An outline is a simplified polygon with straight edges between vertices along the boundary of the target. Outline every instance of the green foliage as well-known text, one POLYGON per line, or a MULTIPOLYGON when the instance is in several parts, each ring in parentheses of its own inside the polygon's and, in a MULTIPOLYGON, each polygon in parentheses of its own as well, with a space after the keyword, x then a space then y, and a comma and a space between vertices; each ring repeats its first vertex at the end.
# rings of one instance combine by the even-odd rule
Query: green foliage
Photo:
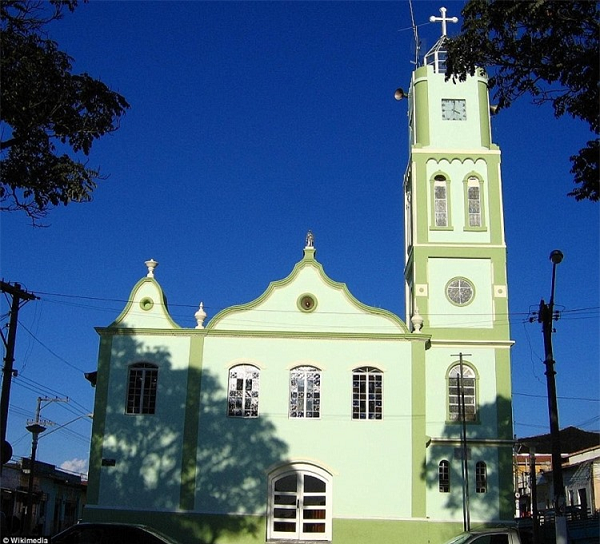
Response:
MULTIPOLYGON (((499 108, 508 107, 516 99, 526 94, 532 95, 535 104, 550 103, 557 117, 567 114, 585 121, 594 133, 599 134, 598 98, 599 63, 598 58, 599 14, 597 2, 584 0, 469 0, 462 11, 463 23, 461 34, 448 41, 447 78, 463 80, 467 74, 473 74, 477 66, 487 69, 490 74, 490 87, 494 89, 499 108)), ((598 201, 600 197, 598 154, 598 139, 589 142, 578 154, 571 157, 574 180, 578 186, 568 194, 579 200, 586 199, 598 201)))
POLYGON ((2 74, 0 113, 1 131, 0 152, 0 209, 4 211, 23 210, 36 223, 51 208, 60 204, 89 201, 100 175, 98 170, 89 168, 82 161, 90 152, 94 140, 117 129, 119 119, 129 106, 124 97, 112 91, 103 83, 84 73, 77 75, 72 73, 72 58, 59 50, 57 44, 44 36, 44 25, 53 20, 61 18, 63 9, 74 10, 77 4, 76 0, 54 0, 51 4, 26 0, 3 0, 0 4, 1 35, 0 46, 0 67, 2 74))

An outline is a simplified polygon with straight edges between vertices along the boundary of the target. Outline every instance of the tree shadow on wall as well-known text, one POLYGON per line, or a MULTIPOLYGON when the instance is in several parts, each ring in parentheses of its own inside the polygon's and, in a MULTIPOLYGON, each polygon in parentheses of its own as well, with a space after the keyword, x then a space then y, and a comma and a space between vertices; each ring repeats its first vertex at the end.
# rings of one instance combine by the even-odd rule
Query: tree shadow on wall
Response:
MULTIPOLYGON (((113 337, 109 396, 107 400, 101 459, 91 459, 92 463, 99 464, 93 468, 101 471, 100 503, 116 507, 165 508, 175 507, 177 503, 181 439, 180 420, 184 414, 186 383, 182 372, 174 371, 169 350, 161 346, 147 346, 124 334, 113 337), (154 414, 127 414, 126 410, 129 366, 135 363, 147 363, 158 366, 156 409, 154 414)), ((98 386, 109 377, 100 374, 104 369, 99 369, 98 386)))
POLYGON ((257 418, 232 418, 227 416, 227 370, 220 379, 212 373, 203 371, 201 384, 198 447, 197 446, 196 510, 209 514, 229 514, 227 518, 210 518, 203 524, 201 538, 208 544, 215 544, 223 533, 264 535, 264 518, 267 502, 267 472, 270 466, 281 462, 286 458, 288 446, 275 435, 275 427, 264 415, 257 418))
POLYGON ((264 533, 264 518, 267 501, 267 468, 286 459, 288 446, 275 435, 275 427, 264 415, 253 419, 231 418, 227 417, 226 370, 221 378, 206 371, 188 369, 188 361, 178 361, 166 346, 147 345, 129 336, 119 335, 113 338, 110 395, 107 405, 102 447, 90 461, 102 475, 99 491, 99 504, 120 511, 113 516, 114 521, 148 523, 147 511, 156 511, 156 529, 182 536, 184 541, 213 544, 226 537, 264 533), (129 365, 141 362, 159 366, 155 414, 133 415, 125 414, 129 365), (146 510, 146 517, 136 519, 136 512, 146 510), (179 511, 177 516, 167 514, 179 511))
MULTIPOLYGON (((512 477, 512 444, 504 443, 499 448, 498 462, 491 462, 488 454, 490 449, 494 450, 499 446, 493 439, 512 440, 511 411, 511 403, 509 399, 497 397, 496 402, 482 405, 478 409, 478 423, 466 423, 470 518, 478 524, 489 522, 497 522, 499 517, 504 520, 512 519, 514 515, 514 507, 512 477), (487 486, 485 492, 476 492, 476 464, 479 460, 485 462, 487 486), (498 423, 498 430, 485 422, 497 421, 497 414, 501 414, 498 423)), ((440 500, 438 504, 443 510, 450 513, 458 520, 462 520, 464 500, 463 487, 462 422, 445 423, 442 436, 432 437, 427 447, 426 461, 422 464, 421 479, 426 482, 427 488, 438 491, 440 500), (449 492, 440 492, 439 463, 443 460, 449 461, 449 492)))

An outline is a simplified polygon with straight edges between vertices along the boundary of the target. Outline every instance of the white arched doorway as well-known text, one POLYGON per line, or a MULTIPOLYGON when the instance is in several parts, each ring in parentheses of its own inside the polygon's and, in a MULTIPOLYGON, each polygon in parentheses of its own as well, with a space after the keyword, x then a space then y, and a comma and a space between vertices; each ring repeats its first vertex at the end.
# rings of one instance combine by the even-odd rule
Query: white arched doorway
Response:
POLYGON ((304 463, 294 463, 278 468, 269 475, 269 508, 267 538, 275 539, 306 540, 310 541, 321 540, 331 540, 331 513, 332 479, 329 473, 313 465, 304 463))

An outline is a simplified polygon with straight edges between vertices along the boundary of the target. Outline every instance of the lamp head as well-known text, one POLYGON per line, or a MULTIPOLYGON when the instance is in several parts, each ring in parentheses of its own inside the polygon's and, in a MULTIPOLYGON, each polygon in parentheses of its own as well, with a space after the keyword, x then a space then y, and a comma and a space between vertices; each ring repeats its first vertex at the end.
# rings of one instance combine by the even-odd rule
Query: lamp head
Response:
POLYGON ((560 264, 562 261, 564 256, 562 252, 559 250, 553 250, 550 255, 550 259, 554 265, 560 264))
POLYGON ((402 88, 397 88, 394 94, 394 98, 398 101, 402 100, 402 99, 408 97, 402 88))

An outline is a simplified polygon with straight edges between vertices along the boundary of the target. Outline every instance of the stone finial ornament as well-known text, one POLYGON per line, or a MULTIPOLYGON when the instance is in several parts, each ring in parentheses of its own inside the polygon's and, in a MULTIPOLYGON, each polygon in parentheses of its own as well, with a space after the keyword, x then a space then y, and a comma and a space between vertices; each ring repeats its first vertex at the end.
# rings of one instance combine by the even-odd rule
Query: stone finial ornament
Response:
POLYGON ((424 320, 420 314, 419 311, 418 307, 415 303, 415 307, 413 315, 411 318, 411 322, 413 326, 413 332, 419 333, 422 327, 424 320))
POLYGON ((197 322, 197 326, 194 328, 198 329, 202 329, 204 328, 203 323, 207 316, 207 315, 203 308, 203 302, 200 302, 199 309, 195 312, 194 316, 197 322))
POLYGON ((154 270, 159 264, 158 262, 153 259, 149 259, 151 260, 145 261, 145 265, 147 266, 148 270, 147 277, 152 278, 154 278, 154 270))

